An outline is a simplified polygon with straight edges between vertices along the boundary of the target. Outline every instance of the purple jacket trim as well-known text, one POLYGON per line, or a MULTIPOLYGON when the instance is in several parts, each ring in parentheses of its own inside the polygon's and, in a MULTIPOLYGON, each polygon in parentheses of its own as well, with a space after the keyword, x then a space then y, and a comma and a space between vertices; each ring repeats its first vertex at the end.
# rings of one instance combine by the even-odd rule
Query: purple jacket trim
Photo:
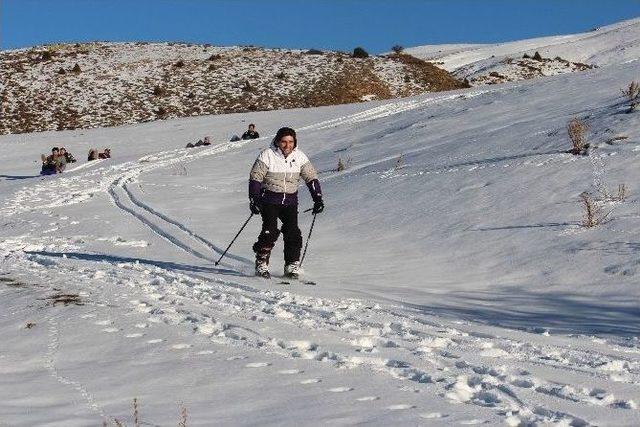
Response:
POLYGON ((262 192, 262 184, 258 181, 254 180, 250 180, 249 183, 249 197, 260 197, 262 192))
POLYGON ((319 181, 315 179, 307 183, 307 186, 311 194, 313 201, 316 202, 322 200, 322 196, 321 187, 319 181))

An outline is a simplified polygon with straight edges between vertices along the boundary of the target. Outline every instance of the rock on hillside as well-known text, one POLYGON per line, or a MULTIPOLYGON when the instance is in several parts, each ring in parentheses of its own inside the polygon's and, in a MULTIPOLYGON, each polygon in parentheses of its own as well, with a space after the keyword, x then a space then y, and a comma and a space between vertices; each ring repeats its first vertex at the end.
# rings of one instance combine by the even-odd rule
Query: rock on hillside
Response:
POLYGON ((170 118, 224 113, 320 106, 410 96, 426 92, 456 89, 467 86, 434 65, 405 54, 395 54, 357 59, 346 53, 237 47, 224 48, 207 45, 168 43, 88 43, 51 45, 18 50, 0 52, 0 87, 2 94, 0 134, 112 126, 170 118))

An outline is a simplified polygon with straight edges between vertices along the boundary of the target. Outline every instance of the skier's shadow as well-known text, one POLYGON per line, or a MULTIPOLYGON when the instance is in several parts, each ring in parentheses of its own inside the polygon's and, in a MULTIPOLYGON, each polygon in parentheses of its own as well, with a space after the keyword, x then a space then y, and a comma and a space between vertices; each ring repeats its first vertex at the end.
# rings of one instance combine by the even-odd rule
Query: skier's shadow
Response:
POLYGON ((169 261, 160 261, 141 258, 137 258, 99 254, 95 254, 72 252, 67 252, 29 251, 25 251, 26 254, 58 258, 64 258, 89 261, 98 262, 107 262, 115 264, 120 263, 137 263, 159 267, 166 270, 175 271, 179 271, 195 273, 213 273, 227 275, 244 277, 245 275, 239 271, 223 268, 211 267, 177 263, 169 261))

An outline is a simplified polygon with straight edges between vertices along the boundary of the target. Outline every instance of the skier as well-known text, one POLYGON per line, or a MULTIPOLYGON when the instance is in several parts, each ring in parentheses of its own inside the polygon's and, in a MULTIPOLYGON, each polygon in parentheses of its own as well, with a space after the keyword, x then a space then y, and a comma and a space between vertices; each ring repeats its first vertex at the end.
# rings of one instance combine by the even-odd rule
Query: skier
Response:
POLYGON ((286 127, 279 129, 272 142, 273 146, 262 151, 255 162, 250 173, 249 188, 250 212, 262 215, 262 229, 257 241, 252 247, 256 255, 255 274, 269 279, 269 258, 279 234, 277 219, 281 220, 284 245, 284 254, 285 262, 284 273, 286 277, 298 278, 300 273, 300 255, 302 244, 302 236, 298 224, 298 189, 300 178, 304 179, 314 202, 312 212, 316 214, 322 212, 324 207, 320 185, 316 171, 305 154, 297 148, 296 130, 286 127))

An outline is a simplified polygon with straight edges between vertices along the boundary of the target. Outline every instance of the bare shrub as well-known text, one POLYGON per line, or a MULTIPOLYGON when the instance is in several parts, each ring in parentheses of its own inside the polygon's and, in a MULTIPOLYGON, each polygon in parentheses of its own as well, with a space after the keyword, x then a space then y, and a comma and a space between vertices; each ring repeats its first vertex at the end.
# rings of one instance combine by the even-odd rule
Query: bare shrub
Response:
POLYGON ((395 45, 391 48, 394 53, 399 54, 403 52, 404 51, 404 47, 400 45, 395 45))
POLYGON ((632 81, 629 86, 625 89, 621 89, 622 94, 628 99, 629 103, 629 112, 635 111, 640 103, 640 85, 637 81, 632 81))
POLYGON ((137 400, 137 398, 134 398, 133 401, 133 417, 134 427, 139 427, 139 410, 137 400))
POLYGON ((222 59, 222 55, 218 54, 213 54, 207 59, 210 61, 214 61, 222 59))
POLYGON ((522 58, 525 59, 531 59, 531 56, 526 53, 525 53, 522 58))
POLYGON ((186 407, 182 404, 180 404, 180 423, 179 421, 178 427, 187 427, 187 411, 186 407))
POLYGON ((568 135, 573 147, 569 152, 574 155, 583 154, 585 153, 589 146, 589 145, 586 141, 586 132, 589 128, 589 126, 578 118, 574 118, 568 123, 567 127, 568 135))
POLYGON ((581 203, 583 208, 584 214, 582 224, 584 227, 591 228, 601 224, 605 221, 607 217, 611 214, 612 210, 604 214, 601 207, 589 192, 584 192, 580 194, 581 203))
POLYGON ((397 170, 403 168, 405 165, 404 158, 403 154, 400 154, 396 161, 394 169, 397 170))
POLYGON ((533 59, 538 61, 542 61, 543 59, 541 55, 538 51, 536 51, 532 58, 533 59))
POLYGON ((156 115, 160 118, 164 118, 168 113, 166 109, 164 107, 160 106, 156 111, 156 115))
POLYGON ((628 193, 626 186, 627 185, 623 183, 618 185, 618 190, 617 195, 613 197, 614 202, 615 201, 623 201, 627 199, 628 193))
POLYGON ((277 79, 282 80, 286 79, 286 74, 284 72, 280 72, 275 75, 275 76, 277 79))
POLYGON ((369 55, 367 51, 361 47, 356 47, 353 52, 352 56, 355 58, 365 58, 369 57, 369 55))
POLYGON ((345 170, 350 166, 352 159, 351 157, 347 158, 346 162, 341 159, 343 158, 339 158, 338 160, 337 171, 341 171, 345 170))
POLYGON ((251 92, 255 91, 255 89, 248 80, 245 80, 241 88, 243 92, 251 92))
POLYGON ((82 70, 81 69, 78 63, 76 63, 72 69, 72 73, 73 72, 77 74, 81 73, 82 70))
POLYGON ((305 54, 310 55, 322 55, 324 54, 321 50, 315 49, 312 48, 305 52, 305 54))
POLYGON ((597 219, 600 213, 600 209, 596 205, 594 200, 590 194, 586 192, 582 192, 580 196, 584 211, 584 215, 582 225, 589 228, 593 227, 598 224, 597 219))
POLYGON ((57 74, 63 75, 66 74, 66 70, 65 72, 64 68, 61 67, 57 72, 57 74))
POLYGON ((175 67, 180 68, 184 67, 185 65, 184 61, 181 59, 177 61, 174 65, 175 67))
POLYGON ((166 94, 166 90, 162 87, 158 85, 156 85, 153 90, 153 95, 158 97, 165 96, 166 94))
POLYGON ((53 58, 52 52, 48 50, 46 50, 42 52, 40 59, 43 61, 51 61, 53 58))

